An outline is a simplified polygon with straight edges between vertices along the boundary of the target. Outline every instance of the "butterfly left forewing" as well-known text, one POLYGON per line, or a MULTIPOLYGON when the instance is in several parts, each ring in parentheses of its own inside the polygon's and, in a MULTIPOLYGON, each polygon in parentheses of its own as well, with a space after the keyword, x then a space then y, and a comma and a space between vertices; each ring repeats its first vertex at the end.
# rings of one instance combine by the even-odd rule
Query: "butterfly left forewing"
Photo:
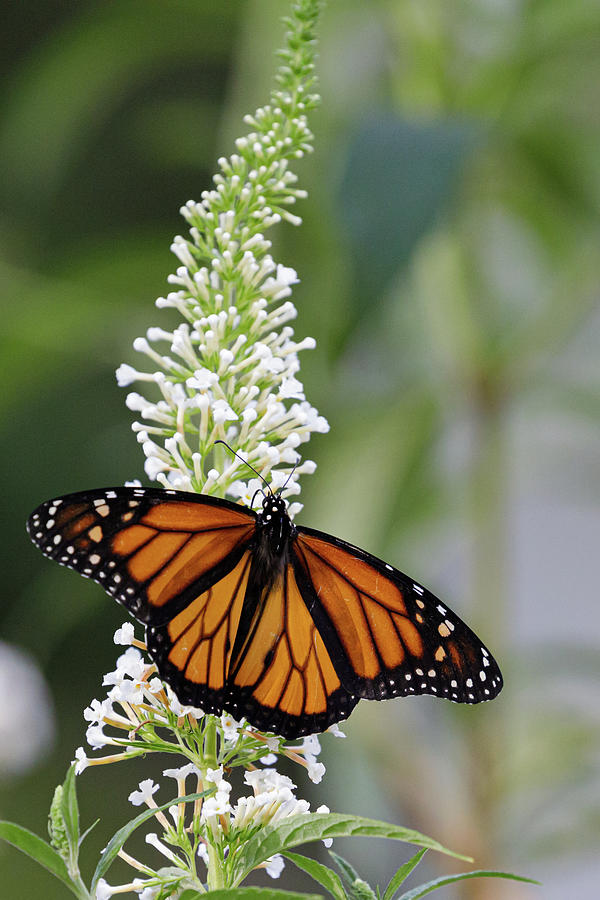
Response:
POLYGON ((44 554, 94 580, 128 609, 140 622, 157 624, 167 621, 211 583, 222 577, 235 566, 254 533, 255 514, 235 504, 213 498, 147 488, 114 488, 71 494, 43 504, 28 519, 28 531, 33 541, 44 554))
POLYGON ((502 678, 496 662, 487 649, 465 623, 428 591, 386 563, 341 540, 307 528, 299 528, 294 545, 294 557, 300 580, 304 585, 305 600, 315 620, 324 619, 327 624, 320 629, 327 644, 328 635, 335 634, 332 658, 340 674, 342 683, 366 699, 382 699, 413 694, 431 694, 459 702, 474 703, 491 699, 501 691, 502 678))

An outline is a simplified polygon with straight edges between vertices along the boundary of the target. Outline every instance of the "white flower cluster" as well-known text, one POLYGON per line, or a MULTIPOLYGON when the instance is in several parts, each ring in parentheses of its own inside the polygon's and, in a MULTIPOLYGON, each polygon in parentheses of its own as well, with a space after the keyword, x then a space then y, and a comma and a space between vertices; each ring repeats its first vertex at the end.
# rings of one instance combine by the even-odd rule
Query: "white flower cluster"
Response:
POLYGON ((282 487, 296 465, 284 494, 298 493, 297 475, 314 471, 315 464, 309 460, 300 464, 299 446, 314 432, 327 432, 328 424, 306 400, 299 377, 298 351, 316 346, 312 337, 296 342, 289 322, 298 314, 289 297, 298 278, 294 269, 274 263, 264 231, 284 218, 298 225, 301 221, 285 208, 306 194, 294 187, 296 176, 288 170, 288 161, 312 148, 302 100, 294 100, 296 115, 289 117, 291 97, 274 93, 280 104, 264 107, 246 119, 256 130, 237 141, 238 153, 218 161, 222 174, 215 176, 215 189, 203 192, 201 202, 190 201, 180 210, 190 225, 190 240, 177 236, 171 248, 182 264, 169 279, 175 290, 157 300, 158 308, 174 308, 185 320, 171 331, 151 327, 144 338, 134 340, 134 349, 148 356, 155 370, 147 372, 123 364, 117 371, 117 382, 124 387, 138 381, 154 387, 152 399, 134 391, 128 395, 126 405, 140 416, 133 426, 146 457, 146 474, 166 487, 239 497, 247 494, 248 469, 215 441, 224 440, 276 488, 282 487))
MULTIPOLYGON (((134 637, 134 625, 128 621, 115 631, 114 640, 116 644, 129 645, 126 651, 118 657, 116 669, 104 676, 103 685, 109 688, 104 700, 93 699, 82 715, 89 724, 86 733, 86 740, 94 751, 108 746, 117 747, 123 751, 121 755, 97 759, 89 758, 82 746, 76 750, 76 773, 81 774, 89 764, 96 764, 135 755, 135 751, 127 750, 128 734, 139 730, 141 724, 161 728, 170 727, 170 715, 179 718, 190 716, 195 721, 205 716, 201 709, 181 704, 169 687, 163 684, 157 674, 155 665, 146 661, 138 648, 145 649, 145 645, 134 637), (106 726, 111 728, 111 734, 105 731, 106 726)), ((240 735, 255 736, 268 751, 278 751, 283 745, 285 754, 305 768, 310 779, 318 784, 325 773, 325 766, 317 760, 322 748, 316 735, 303 737, 298 745, 284 744, 277 735, 264 737, 243 720, 237 722, 229 713, 223 713, 219 719, 220 730, 225 743, 233 747, 239 742, 240 735)), ((260 756, 261 764, 270 765, 278 758, 271 752, 260 756)), ((327 730, 338 738, 345 736, 336 724, 327 730)))
MULTIPOLYGON (((210 845, 217 848, 226 860, 230 849, 258 828, 311 812, 309 803, 296 797, 293 780, 274 769, 279 754, 301 764, 316 784, 322 779, 326 767, 317 760, 322 747, 316 735, 306 737, 296 744, 285 744, 278 736, 261 736, 243 722, 237 722, 226 713, 220 717, 221 753, 227 760, 227 772, 235 765, 245 765, 244 782, 251 792, 233 799, 233 788, 222 762, 215 768, 202 766, 200 758, 175 768, 164 769, 163 775, 177 782, 177 798, 165 813, 158 806, 154 797, 160 786, 151 779, 143 779, 129 797, 131 804, 155 810, 155 816, 163 831, 162 840, 154 831, 146 836, 146 842, 167 858, 169 875, 174 884, 189 885, 198 874, 190 870, 190 855, 187 836, 193 828, 196 834, 198 857, 208 865, 210 845), (188 793, 211 792, 203 799, 194 800, 193 808, 177 801, 188 793), (253 747, 246 763, 242 756, 244 739, 253 747), (189 778, 195 779, 193 787, 189 787, 189 778)), ((154 748, 151 735, 146 748, 138 746, 144 739, 143 726, 150 725, 165 730, 173 726, 173 714, 178 722, 194 723, 203 716, 201 710, 184 707, 164 689, 155 673, 155 667, 146 662, 138 647, 131 646, 119 657, 116 669, 105 676, 104 683, 109 689, 105 700, 94 700, 84 712, 88 726, 87 741, 94 750, 110 745, 121 752, 107 757, 88 758, 81 747, 76 754, 76 770, 78 774, 89 765, 114 762, 148 751, 169 749, 165 741, 154 748), (104 732, 108 726, 116 736, 104 732)), ((118 892, 133 891, 143 900, 153 900, 165 885, 165 869, 155 870, 133 858, 122 849, 119 855, 145 877, 135 877, 131 884, 112 886, 103 878, 97 885, 96 900, 107 900, 118 892)), ((125 623, 115 634, 116 644, 143 644, 135 639, 131 623, 125 623)), ((284 865, 283 857, 277 854, 261 865, 274 879, 280 875, 284 865)), ((181 751, 184 745, 180 742, 171 744, 172 752, 181 751)), ((337 736, 344 736, 336 725, 329 730, 337 736)), ((329 813, 328 807, 320 806, 315 813, 329 813)))

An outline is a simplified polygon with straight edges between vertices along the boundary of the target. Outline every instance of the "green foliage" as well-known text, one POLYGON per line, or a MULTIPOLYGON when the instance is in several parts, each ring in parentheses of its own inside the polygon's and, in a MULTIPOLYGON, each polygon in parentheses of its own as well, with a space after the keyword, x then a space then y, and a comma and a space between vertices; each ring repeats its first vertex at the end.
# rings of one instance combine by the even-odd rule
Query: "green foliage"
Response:
POLYGON ((206 796, 209 791, 198 793, 175 798, 162 805, 145 810, 117 831, 109 841, 100 858, 93 875, 91 883, 91 891, 95 890, 99 881, 108 871, 127 839, 132 835, 135 830, 155 816, 158 811, 166 810, 175 803, 188 803, 206 796))
MULTIPOLYGON (((290 852, 290 848, 305 843, 341 836, 361 836, 384 837, 423 846, 421 850, 392 877, 383 899, 388 900, 429 848, 461 858, 431 839, 412 830, 355 816, 345 816, 337 814, 311 814, 261 829, 254 837, 247 840, 237 855, 236 866, 230 874, 232 884, 239 884, 251 871, 277 853, 282 853, 325 888, 337 900, 367 900, 376 894, 345 859, 335 854, 331 855, 342 874, 342 881, 334 871, 310 858, 290 852)), ((79 849, 84 836, 79 838, 79 810, 74 779, 75 766, 71 766, 64 782, 55 792, 51 808, 53 835, 60 834, 60 852, 28 830, 9 822, 0 822, 0 836, 51 872, 81 900, 89 900, 95 893, 101 878, 106 875, 126 841, 138 827, 175 803, 193 803, 210 792, 187 795, 146 810, 124 826, 111 838, 103 852, 93 875, 89 893, 80 877, 78 863, 79 849)), ((231 900, 260 896, 270 900, 291 900, 302 897, 311 900, 317 896, 271 889, 232 887, 210 891, 211 896, 231 900)), ((522 881, 529 880, 496 872, 474 872, 435 880, 403 895, 399 900, 413 900, 441 886, 464 878, 479 877, 504 877, 522 881)), ((184 881, 182 870, 174 870, 164 897, 170 896, 171 889, 184 881)), ((181 899, 194 900, 205 894, 186 888, 181 899)))
POLYGON ((283 855, 292 862, 300 869, 309 875, 322 886, 337 900, 345 900, 346 894, 342 882, 336 872, 319 862, 311 858, 299 854, 286 851, 283 855))
POLYGON ((330 850, 331 856, 342 875, 343 886, 338 876, 330 869, 309 859, 293 854, 286 854, 293 862, 328 890, 335 900, 374 900, 381 898, 385 900, 415 900, 444 886, 473 878, 500 878, 538 885, 537 881, 508 873, 493 871, 475 871, 437 878, 407 891, 400 895, 396 893, 409 875, 422 859, 428 849, 424 849, 419 851, 406 863, 398 869, 382 896, 379 887, 372 888, 359 875, 347 860, 330 850))
POLYGON ((245 843, 239 862, 235 867, 233 876, 236 883, 240 882, 251 870, 274 854, 288 850, 305 842, 350 836, 365 836, 385 838, 420 845, 459 858, 466 858, 449 850, 434 840, 414 830, 357 816, 332 813, 327 814, 299 816, 265 828, 245 843))
POLYGON ((425 848, 416 853, 413 857, 400 867, 391 879, 383 895, 382 900, 393 900, 395 893, 417 865, 420 863, 427 851, 425 848))
MULTIPOLYGON (((20 850, 58 878, 81 900, 89 900, 94 897, 99 880, 107 873, 125 842, 139 826, 145 823, 158 812, 168 809, 175 801, 171 800, 155 808, 146 810, 117 831, 103 851, 92 878, 89 893, 82 880, 79 871, 79 852, 81 845, 91 828, 80 837, 79 830, 79 810, 75 782, 75 766, 71 765, 64 782, 56 788, 51 806, 50 814, 52 846, 28 830, 11 822, 0 822, 0 837, 20 850)), ((209 791, 175 798, 177 803, 193 802, 205 796, 209 791)))
POLYGON ((27 829, 19 825, 10 822, 0 821, 0 837, 37 862, 62 882, 78 897, 84 896, 74 886, 66 865, 59 852, 42 839, 27 829))

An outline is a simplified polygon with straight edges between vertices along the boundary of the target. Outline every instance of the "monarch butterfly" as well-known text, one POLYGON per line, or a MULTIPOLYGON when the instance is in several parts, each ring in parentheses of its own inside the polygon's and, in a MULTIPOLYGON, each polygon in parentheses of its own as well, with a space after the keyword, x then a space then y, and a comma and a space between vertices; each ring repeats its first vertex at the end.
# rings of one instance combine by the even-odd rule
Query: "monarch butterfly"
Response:
POLYGON ((291 522, 284 498, 268 489, 259 512, 236 503, 206 495, 139 487, 123 487, 70 494, 40 505, 26 523, 33 543, 47 556, 97 582, 146 627, 147 647, 163 680, 170 685, 181 702, 216 714, 226 711, 262 730, 275 732, 288 739, 318 732, 347 717, 361 698, 380 700, 413 694, 431 694, 467 704, 493 699, 502 688, 502 677, 494 658, 469 628, 427 590, 385 562, 343 540, 291 522))

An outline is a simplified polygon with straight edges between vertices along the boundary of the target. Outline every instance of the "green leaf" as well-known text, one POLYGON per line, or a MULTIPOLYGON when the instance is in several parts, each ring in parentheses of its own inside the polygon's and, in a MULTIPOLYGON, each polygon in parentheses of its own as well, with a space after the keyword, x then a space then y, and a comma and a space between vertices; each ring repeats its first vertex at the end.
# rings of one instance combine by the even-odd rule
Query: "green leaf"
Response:
POLYGON ((98 818, 86 829, 79 839, 79 845, 81 845, 85 839, 96 826, 100 822, 100 818, 98 818))
POLYGON ((476 870, 476 871, 438 878, 417 887, 402 894, 396 900, 415 900, 444 886, 472 878, 489 877, 501 878, 510 880, 539 885, 540 882, 527 878, 508 873, 494 871, 476 870))
POLYGON ((360 878, 359 875, 349 862, 339 855, 330 850, 329 854, 332 858, 342 873, 342 877, 349 886, 351 886, 353 882, 360 878))
POLYGON ((64 883, 76 896, 80 897, 81 893, 71 880, 65 863, 60 854, 41 838, 32 832, 16 824, 0 820, 0 837, 8 842, 44 867, 52 874, 64 883))
POLYGON ((347 889, 347 896, 352 900, 376 900, 376 893, 370 886, 359 874, 347 860, 330 850, 329 853, 342 873, 342 877, 347 889))
POLYGON ((468 857, 452 852, 434 840, 416 831, 404 827, 352 815, 338 814, 321 814, 307 813, 262 829, 246 843, 234 867, 233 876, 237 883, 241 882, 255 867, 273 855, 307 842, 345 836, 368 836, 392 839, 427 847, 457 858, 470 861, 468 857))
POLYGON ((210 790, 173 799, 164 804, 146 810, 117 831, 110 840, 101 856, 93 876, 91 886, 91 893, 95 891, 99 879, 105 875, 121 848, 132 833, 141 825, 154 816, 157 811, 162 811, 177 803, 190 802, 201 798, 213 792, 210 790))
MULTIPOLYGON (((218 889, 204 894, 192 894, 185 900, 200 900, 205 897, 208 896, 214 900, 246 900, 246 898, 258 898, 258 900, 323 900, 322 895, 301 893, 277 889, 272 889, 260 887, 241 887, 239 888, 218 889)), ((183 896, 180 900, 184 900, 183 896)))
POLYGON ((337 900, 346 900, 347 896, 339 876, 331 869, 315 860, 296 853, 284 852, 283 856, 291 861, 300 869, 308 874, 316 881, 324 887, 337 900))
POLYGON ((72 764, 67 773, 63 786, 61 809, 70 849, 72 862, 76 863, 78 855, 78 851, 80 839, 79 824, 79 813, 75 782, 75 765, 72 764))
POLYGON ((354 267, 353 280, 355 287, 346 313, 345 334, 350 335, 367 316, 372 317, 375 304, 381 303, 386 288, 401 267, 406 264, 421 238, 431 229, 451 204, 459 179, 471 153, 481 139, 482 129, 474 122, 450 118, 428 121, 410 121, 394 115, 376 113, 361 125, 350 143, 348 157, 339 192, 339 216, 347 235, 354 267))
POLYGON ((390 881, 383 896, 383 900, 391 900, 395 893, 413 870, 420 862, 427 852, 427 849, 420 850, 402 866, 397 871, 390 881))

